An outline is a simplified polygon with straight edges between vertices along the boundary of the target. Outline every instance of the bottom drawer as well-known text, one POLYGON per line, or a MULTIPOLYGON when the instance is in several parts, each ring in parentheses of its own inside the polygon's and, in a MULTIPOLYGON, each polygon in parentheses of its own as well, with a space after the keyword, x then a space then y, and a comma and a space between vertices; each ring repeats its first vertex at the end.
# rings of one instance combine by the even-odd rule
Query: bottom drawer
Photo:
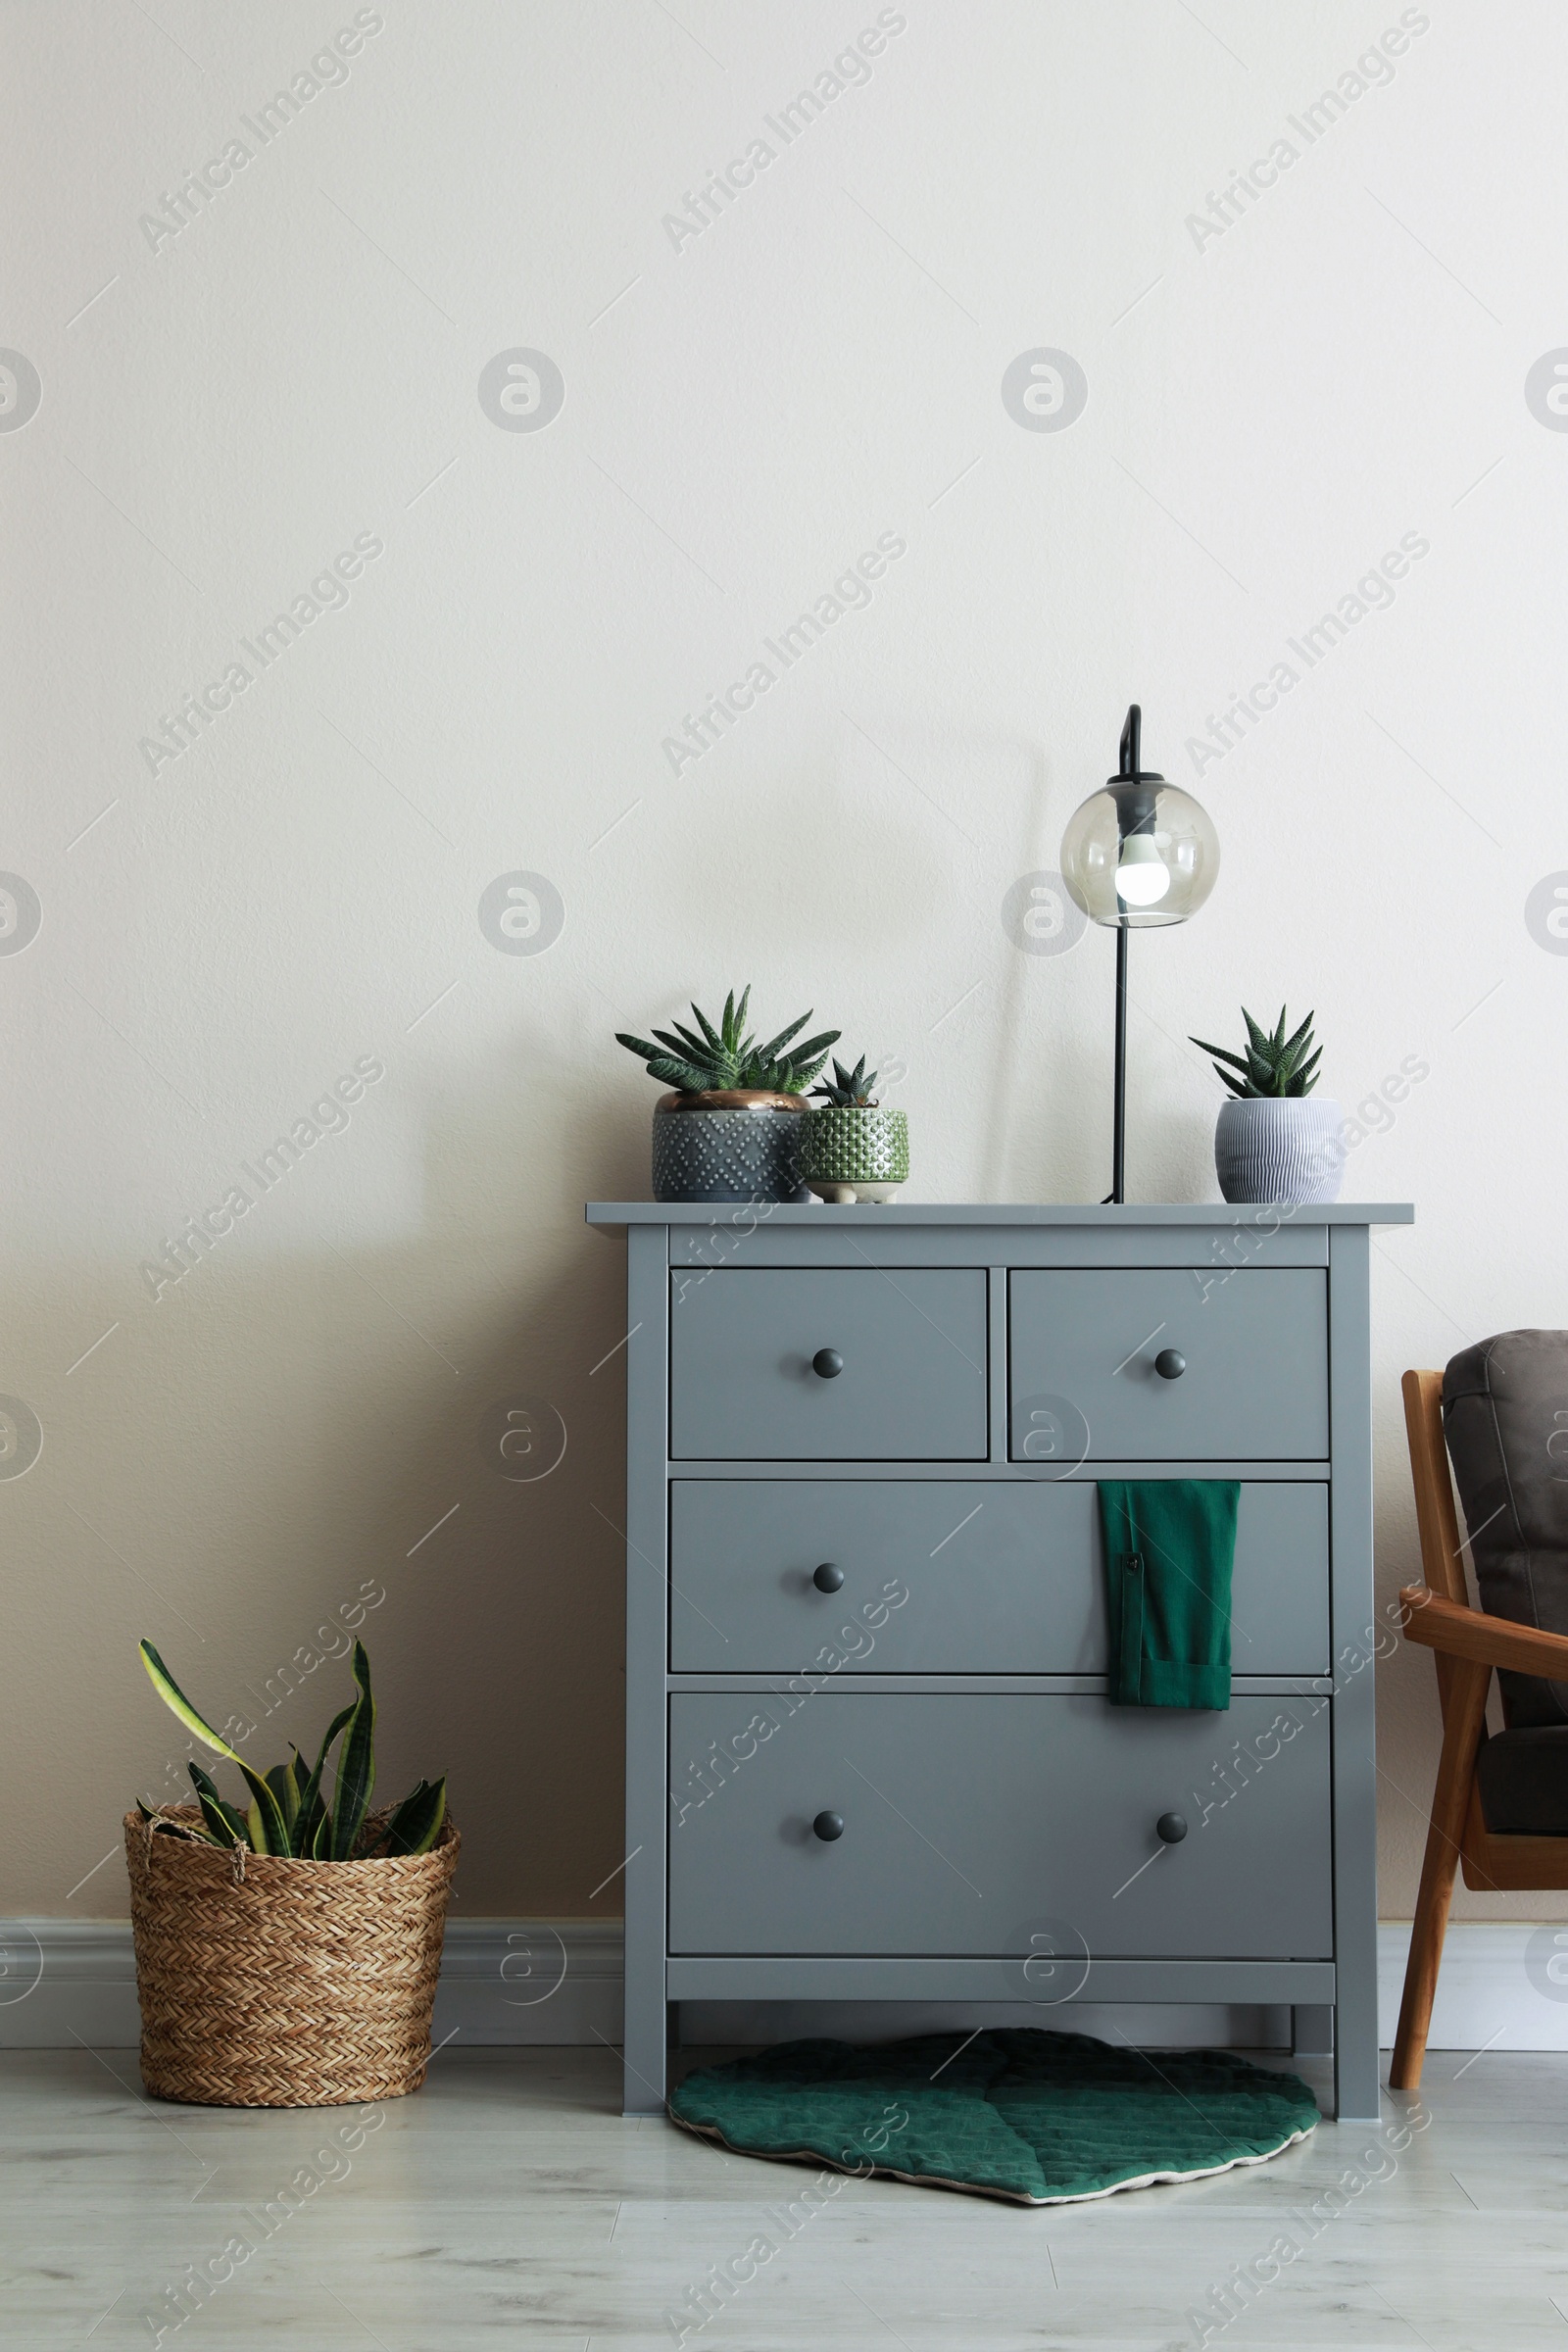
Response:
POLYGON ((1228 1713, 1113 1708, 1096 1695, 882 1694, 825 1689, 798 1704, 759 1692, 677 1694, 669 1700, 673 1774, 716 1748, 725 1765, 706 1769, 711 1794, 675 1803, 669 1833, 669 1948, 672 1953, 1029 1956, 1036 1949, 1083 1950, 1092 1958, 1317 1959, 1332 1956, 1329 1707, 1308 1697, 1234 1697, 1228 1713), (1187 1837, 1167 1845, 1154 1825, 1171 1812, 1186 1818, 1187 1837), (842 1816, 843 1835, 827 1842, 812 1828, 818 1813, 842 1816))

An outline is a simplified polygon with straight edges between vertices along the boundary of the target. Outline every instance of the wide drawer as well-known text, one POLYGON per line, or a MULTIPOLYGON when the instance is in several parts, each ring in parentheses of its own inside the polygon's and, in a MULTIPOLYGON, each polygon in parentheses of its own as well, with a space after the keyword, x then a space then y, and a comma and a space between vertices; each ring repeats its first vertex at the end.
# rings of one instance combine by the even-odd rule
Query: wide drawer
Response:
POLYGON ((716 1270, 699 1278, 672 1275, 670 1328, 670 1441, 672 1457, 686 1459, 979 1459, 986 1455, 986 1276, 982 1269, 933 1270, 716 1270))
MULTIPOLYGON (((1094 1483, 679 1480, 671 1487, 670 1664, 676 1672, 1102 1673, 1107 1668, 1103 1556, 1094 1483), (812 1580, 820 1568, 832 1589, 823 1592, 812 1580)), ((1328 1668, 1328 1489, 1323 1483, 1243 1483, 1233 1581, 1232 1665, 1239 1675, 1320 1676, 1328 1668)))
POLYGON ((1014 1270, 1009 1281, 1010 1455, 1015 1460, 1140 1459, 1325 1459, 1329 1453, 1326 1276, 1319 1270, 1245 1270, 1222 1276, 1193 1270, 1014 1270), (1175 1377, 1162 1377, 1155 1360, 1163 1354, 1186 1364, 1175 1377))
POLYGON ((678 1694, 669 1699, 673 1802, 669 1838, 669 1950, 676 1953, 1028 1955, 1043 1948, 1112 1958, 1326 1958, 1332 1953, 1328 1704, 1307 1698, 1246 1697, 1221 1714, 1119 1708, 1095 1697, 853 1693, 829 1689, 797 1703, 756 1692, 678 1694), (1155 1822, 1174 1812, 1189 1824, 1181 1843, 1162 1842, 1155 1822), (843 1817, 843 1835, 829 1843, 811 1826, 824 1811, 843 1817), (698 1801, 687 1760, 701 1764, 711 1792, 698 1801))

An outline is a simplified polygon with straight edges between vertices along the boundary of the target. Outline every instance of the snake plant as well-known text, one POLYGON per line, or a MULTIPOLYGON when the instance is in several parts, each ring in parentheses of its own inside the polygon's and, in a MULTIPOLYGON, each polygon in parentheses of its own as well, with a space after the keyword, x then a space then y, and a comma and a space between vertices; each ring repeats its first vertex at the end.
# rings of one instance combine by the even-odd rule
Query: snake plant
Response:
POLYGON ((352 1656, 357 1697, 331 1720, 312 1769, 295 1746, 287 1762, 259 1773, 202 1718, 174 1682, 155 1647, 143 1639, 139 1652, 155 1689, 186 1730, 240 1770, 251 1799, 243 1810, 223 1798, 208 1773, 193 1760, 188 1766, 205 1827, 171 1820, 140 1805, 142 1820, 227 1849, 319 1861, 425 1853, 434 1846, 446 1817, 446 1780, 418 1785, 367 1840, 364 1836, 374 1785, 373 1736, 375 1709, 367 1651, 357 1640, 352 1656), (325 1796, 327 1756, 342 1733, 330 1805, 325 1796))
POLYGON ((666 1086, 688 1095, 712 1091, 762 1091, 804 1095, 826 1062, 827 1051, 842 1033, 833 1030, 792 1046, 791 1042, 811 1016, 809 1010, 764 1045, 744 1032, 751 990, 749 983, 737 1003, 731 990, 716 1028, 694 1003, 692 1008, 701 1035, 674 1022, 671 1031, 654 1030, 655 1044, 626 1033, 616 1033, 617 1041, 645 1061, 649 1074, 666 1086))
POLYGON ((1312 1050, 1312 1012, 1291 1037, 1286 1036, 1287 1011, 1283 1006, 1275 1031, 1266 1033, 1243 1006, 1249 1041, 1246 1058, 1194 1037, 1190 1041, 1214 1057, 1213 1068, 1234 1096, 1243 1099, 1299 1098, 1309 1093, 1317 1081, 1316 1067, 1322 1049, 1312 1050))

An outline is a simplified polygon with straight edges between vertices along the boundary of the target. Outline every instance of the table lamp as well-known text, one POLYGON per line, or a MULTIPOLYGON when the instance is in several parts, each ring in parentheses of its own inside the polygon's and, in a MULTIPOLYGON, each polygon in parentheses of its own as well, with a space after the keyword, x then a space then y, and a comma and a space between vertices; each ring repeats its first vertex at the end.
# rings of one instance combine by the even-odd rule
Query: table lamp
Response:
POLYGON ((1076 809, 1064 832, 1060 853, 1062 881, 1074 902, 1094 922, 1116 929, 1113 1181, 1107 1202, 1124 1202, 1127 944, 1130 929, 1164 927, 1185 921, 1204 904, 1218 875, 1219 837, 1207 813, 1192 796, 1141 765, 1141 707, 1130 706, 1120 739, 1119 771, 1076 809))

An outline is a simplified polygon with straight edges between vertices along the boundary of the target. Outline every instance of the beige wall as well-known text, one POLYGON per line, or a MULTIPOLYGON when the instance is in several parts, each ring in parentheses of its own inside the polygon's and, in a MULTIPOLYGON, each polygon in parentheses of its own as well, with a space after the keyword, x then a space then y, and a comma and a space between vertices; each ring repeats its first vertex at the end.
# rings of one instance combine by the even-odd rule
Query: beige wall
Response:
MULTIPOLYGON (((387 1788, 445 1767, 466 1837, 466 1912, 613 1913, 619 1827, 621 1358, 620 1249, 582 1228, 581 1200, 644 1190, 651 1085, 610 1038, 751 978, 768 1023, 810 1006, 902 1076, 919 1199, 1092 1200, 1107 1180, 1110 941, 1025 956, 1000 920, 1013 880, 1054 863, 1066 815, 1110 767, 1125 703, 1143 701, 1146 755, 1204 799, 1225 842, 1219 890, 1187 931, 1135 943, 1131 1054, 1133 1197, 1208 1200, 1216 1086, 1186 1033, 1230 1035, 1238 1008, 1317 1010, 1329 1088, 1355 1104, 1411 1057, 1429 1070, 1353 1154, 1347 1195, 1419 1204, 1374 1255, 1381 1595, 1415 1570, 1396 1375, 1511 1323, 1568 1324, 1568 1252, 1552 1182, 1568 1131, 1555 1060, 1568 968, 1526 931, 1526 894, 1568 859, 1558 756, 1566 440, 1526 408, 1525 370, 1561 338, 1560 13, 1445 6, 1312 142, 1289 126, 1400 13, 1213 0, 1204 20, 1165 7, 907 6, 861 77, 786 145, 763 124, 878 16, 877 9, 396 4, 266 146, 242 124, 356 17, 353 6, 0 9, 11 255, 0 338, 39 370, 39 413, 0 440, 6 516, 7 783, 0 863, 38 893, 42 929, 0 966, 6 1059, 0 1387, 38 1417, 42 1456, 0 1490, 7 1657, 0 1912, 121 1912, 118 1817, 180 1750, 134 1658, 146 1633, 210 1711, 235 1711, 368 1585, 387 1788), (698 760, 661 747, 883 532, 906 545, 883 577, 698 760), (141 1266, 364 1056, 385 1071, 186 1277, 153 1295, 141 1266), (1078 360, 1089 405, 1064 431, 1020 430, 999 394, 1009 362, 1044 346, 1078 360), (545 430, 499 430, 476 396, 486 364, 519 346, 555 360, 566 401, 545 430), (549 877, 566 920, 546 954, 501 954, 479 928, 480 894, 519 868, 549 877), (490 1414, 526 1395, 562 1416, 568 1449, 548 1478, 509 1484, 481 1451, 490 1414), (266 669, 241 648, 363 533, 382 550, 266 669), (1429 552, 1311 668, 1289 647, 1409 533, 1429 552), (662 219, 759 136, 777 154, 700 235, 662 219), (176 759, 138 746, 238 658, 253 678, 176 759), (1230 172, 1288 138, 1298 158, 1226 228, 1190 221, 1230 172), (237 136, 256 152, 175 235, 141 220, 237 136), (1235 749, 1200 749, 1210 717, 1284 662, 1298 679, 1235 749)), ((1402 1656, 1381 1671, 1385 1911, 1408 1911, 1435 1749, 1431 1666, 1402 1656)), ((271 1712, 260 1747, 312 1739, 345 1687, 333 1664, 271 1712)))

